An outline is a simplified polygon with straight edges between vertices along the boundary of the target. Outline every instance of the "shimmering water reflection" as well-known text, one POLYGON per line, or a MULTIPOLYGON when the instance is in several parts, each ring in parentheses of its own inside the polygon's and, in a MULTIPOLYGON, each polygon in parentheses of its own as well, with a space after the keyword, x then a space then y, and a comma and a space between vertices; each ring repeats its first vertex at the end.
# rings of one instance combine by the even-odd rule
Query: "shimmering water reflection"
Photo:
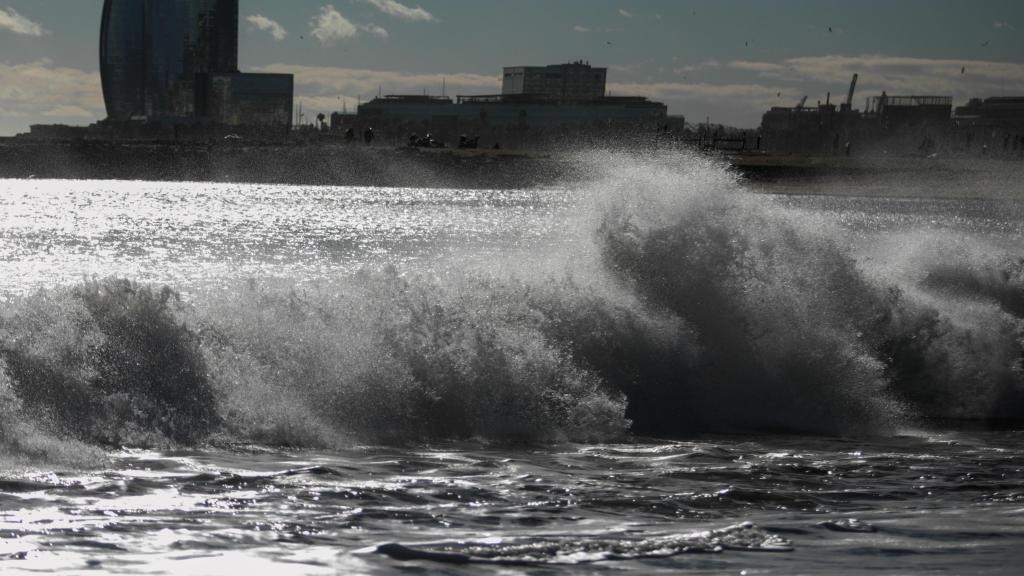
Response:
POLYGON ((446 190, 411 188, 299 187, 259 185, 89 181, 0 180, 0 261, 6 273, 0 281, 0 291, 73 283, 85 276, 121 276, 143 281, 190 285, 250 277, 300 278, 382 264, 403 264, 459 252, 481 257, 516 244, 526 246, 549 239, 570 201, 568 192, 553 190, 446 190))
POLYGON ((1021 433, 962 433, 865 441, 776 437, 540 448, 509 450, 454 445, 421 449, 363 448, 326 454, 228 450, 168 453, 114 452, 109 469, 93 473, 45 473, 0 482, 4 505, 0 523, 3 572, 97 568, 113 573, 224 573, 242 566, 279 573, 391 573, 407 566, 401 552, 438 554, 447 562, 416 560, 422 568, 468 574, 528 567, 533 573, 577 572, 702 573, 789 573, 795 567, 814 574, 891 572, 1014 573, 1007 561, 1021 559, 1024 548, 1024 456, 1018 451, 1021 433))

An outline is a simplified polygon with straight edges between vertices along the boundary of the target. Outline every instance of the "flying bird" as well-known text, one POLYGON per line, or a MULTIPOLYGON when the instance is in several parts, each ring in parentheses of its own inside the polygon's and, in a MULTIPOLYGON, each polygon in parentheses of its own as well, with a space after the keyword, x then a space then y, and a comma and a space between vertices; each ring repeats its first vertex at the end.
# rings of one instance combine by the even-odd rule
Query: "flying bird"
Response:
POLYGON ((831 33, 833 32, 833 30, 831 26, 828 27, 828 32, 831 33))
POLYGON ((989 45, 989 41, 986 41, 981 44, 982 47, 987 47, 989 45))
POLYGON ((961 70, 961 74, 962 76, 965 72, 965 67, 962 67, 961 70))

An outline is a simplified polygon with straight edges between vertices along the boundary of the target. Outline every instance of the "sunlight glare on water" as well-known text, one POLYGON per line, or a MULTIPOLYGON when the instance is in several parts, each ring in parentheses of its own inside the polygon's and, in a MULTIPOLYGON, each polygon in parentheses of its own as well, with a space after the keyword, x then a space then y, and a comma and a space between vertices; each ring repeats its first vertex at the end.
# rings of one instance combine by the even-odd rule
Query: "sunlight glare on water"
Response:
POLYGON ((304 187, 259 185, 104 181, 0 180, 5 193, 0 200, 0 258, 8 272, 0 285, 5 291, 75 282, 86 276, 125 276, 144 281, 183 285, 219 282, 229 278, 267 277, 302 278, 376 265, 410 263, 451 252, 471 252, 479 258, 515 243, 551 242, 556 222, 571 200, 564 190, 493 191, 400 188, 304 187))

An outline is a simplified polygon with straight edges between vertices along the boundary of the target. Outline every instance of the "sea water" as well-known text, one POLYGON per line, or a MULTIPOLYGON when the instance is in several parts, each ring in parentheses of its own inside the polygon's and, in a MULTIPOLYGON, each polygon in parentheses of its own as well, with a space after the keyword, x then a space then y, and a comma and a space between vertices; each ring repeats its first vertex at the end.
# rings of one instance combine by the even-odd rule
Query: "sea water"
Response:
POLYGON ((682 154, 587 154, 573 158, 591 177, 533 190, 410 189, 104 181, 0 180, 0 572, 13 573, 221 574, 248 571, 288 574, 428 573, 1016 573, 1024 556, 1024 436, 1016 425, 1024 411, 1024 198, 968 179, 924 185, 900 180, 749 182, 713 160, 682 154))

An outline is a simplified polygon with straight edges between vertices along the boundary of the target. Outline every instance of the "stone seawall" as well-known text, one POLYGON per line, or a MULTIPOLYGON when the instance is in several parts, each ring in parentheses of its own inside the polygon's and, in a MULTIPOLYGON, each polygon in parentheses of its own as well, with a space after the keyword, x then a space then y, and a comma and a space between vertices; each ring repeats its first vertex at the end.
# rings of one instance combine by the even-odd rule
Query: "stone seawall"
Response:
POLYGON ((0 144, 0 178, 100 179, 237 182, 318 185, 415 186, 448 187, 531 187, 553 183, 572 174, 572 164, 546 155, 477 150, 427 150, 345 145, 198 145, 92 142, 33 142, 10 141, 0 144))

